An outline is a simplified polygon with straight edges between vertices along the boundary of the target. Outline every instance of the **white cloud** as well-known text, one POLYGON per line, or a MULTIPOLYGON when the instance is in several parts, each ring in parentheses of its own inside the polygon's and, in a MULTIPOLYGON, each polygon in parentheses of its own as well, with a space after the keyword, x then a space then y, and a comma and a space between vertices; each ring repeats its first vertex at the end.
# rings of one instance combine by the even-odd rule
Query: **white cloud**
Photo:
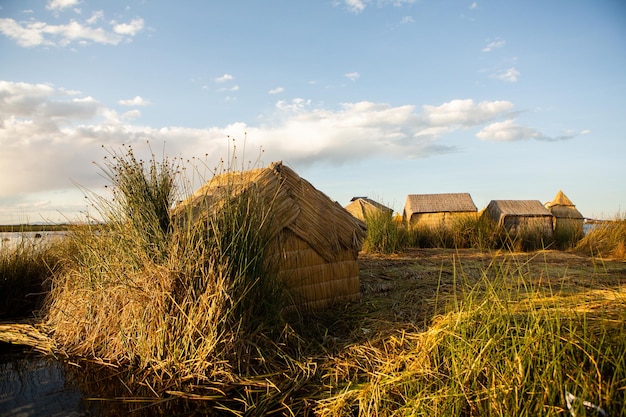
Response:
MULTIPOLYGON (((372 0, 342 0, 345 6, 348 11, 354 14, 359 14, 364 11, 367 6, 373 2, 372 0)), ((377 0, 375 4, 379 7, 384 7, 390 5, 394 7, 401 7, 407 5, 413 4, 417 0, 377 0)))
POLYGON ((469 9, 472 10, 473 10, 478 8, 478 6, 477 2, 473 2, 470 6, 469 9))
POLYGON ((506 45, 506 41, 498 38, 495 38, 497 39, 488 43, 486 47, 482 49, 482 52, 490 52, 494 50, 494 49, 498 49, 503 47, 506 45))
POLYGON ((357 72, 351 72, 344 74, 345 77, 352 81, 356 81, 360 76, 361 75, 357 72))
POLYGON ((99 21, 104 19, 104 13, 102 10, 98 10, 93 12, 91 17, 86 20, 86 24, 87 23, 90 25, 92 25, 98 22, 99 21))
POLYGON ((401 20, 401 24, 411 24, 416 22, 412 16, 404 16, 401 20))
POLYGON ((118 24, 114 22, 111 23, 114 24, 113 29, 114 32, 121 35, 128 35, 133 36, 143 29, 144 25, 144 20, 141 18, 132 19, 129 23, 122 23, 118 24))
MULTIPOLYGON (((75 42, 83 44, 90 42, 104 44, 116 45, 124 40, 128 40, 143 28, 143 19, 135 19, 127 24, 117 24, 111 32, 101 27, 94 27, 72 20, 68 24, 52 25, 40 21, 32 20, 23 23, 7 18, 1 18, 0 23, 0 33, 16 41, 19 46, 30 47, 42 45, 53 46, 66 46, 75 42)), ((88 21, 93 21, 93 17, 88 21)))
POLYGON ((128 121, 140 118, 141 116, 141 111, 136 109, 124 113, 121 115, 121 119, 124 120, 128 120, 128 121))
POLYGON ((364 0, 345 0, 346 7, 351 13, 358 14, 362 12, 366 7, 366 1, 364 0))
POLYGON ((508 82, 512 82, 513 83, 517 82, 519 75, 520 77, 520 72, 518 71, 513 67, 511 67, 501 72, 491 76, 494 78, 508 82))
POLYGON ((152 104, 147 100, 146 100, 140 96, 135 96, 135 97, 131 99, 120 100, 117 102, 121 105, 126 106, 146 106, 152 104))
POLYGON ((78 5, 80 2, 80 0, 49 0, 46 5, 46 9, 56 11, 60 11, 65 9, 71 7, 78 5))
POLYGON ((223 82, 229 81, 234 79, 234 76, 230 74, 225 74, 221 76, 216 78, 215 77, 215 81, 220 83, 223 82))
POLYGON ((508 142, 533 139, 543 141, 547 141, 551 142, 572 139, 578 136, 583 135, 589 132, 587 129, 579 132, 572 131, 568 131, 561 135, 555 136, 549 136, 545 135, 535 128, 525 126, 518 124, 512 119, 493 123, 480 130, 476 135, 480 140, 487 141, 508 142))
MULTIPOLYGON (((484 101, 476 103, 470 99, 457 99, 437 105, 393 105, 366 101, 344 103, 333 109, 320 106, 305 98, 278 101, 272 114, 263 114, 262 123, 252 126, 242 123, 198 129, 175 126, 156 128, 135 123, 142 113, 137 109, 121 113, 103 105, 98 99, 72 90, 49 85, 0 81, 0 204, 0 217, 9 200, 21 195, 40 201, 50 200, 40 196, 54 192, 69 192, 75 188, 72 181, 91 189, 104 183, 92 161, 102 162, 102 147, 119 147, 123 143, 141 148, 147 139, 156 144, 166 142, 166 154, 189 157, 210 154, 218 158, 224 156, 228 136, 242 138, 247 131, 246 149, 264 149, 264 164, 278 159, 299 166, 318 163, 341 163, 382 156, 394 158, 421 158, 456 150, 439 142, 439 138, 448 133, 473 127, 483 128, 475 136, 484 141, 507 141, 528 139, 545 140, 564 140, 586 132, 568 132, 556 137, 547 137, 534 128, 520 125, 510 118, 514 105, 508 101, 484 101)), ((123 101, 135 105, 147 102, 140 96, 123 101)))
POLYGON ((488 122, 504 115, 511 111, 514 107, 513 103, 506 101, 484 101, 477 104, 471 99, 456 99, 438 106, 424 105, 424 116, 431 126, 439 127, 444 126, 451 128, 459 126, 476 126, 488 122))
POLYGON ((237 91, 239 90, 239 86, 237 85, 235 85, 231 87, 224 87, 217 90, 217 91, 222 92, 226 91, 231 92, 237 91))
POLYGON ((510 119, 505 121, 493 123, 487 126, 477 133, 476 136, 480 139, 486 141, 496 141, 503 142, 516 141, 526 139, 537 138, 543 135, 535 129, 526 127, 516 124, 514 120, 510 119))
POLYGON ((286 90, 282 87, 279 87, 272 89, 267 92, 272 95, 283 93, 286 90))

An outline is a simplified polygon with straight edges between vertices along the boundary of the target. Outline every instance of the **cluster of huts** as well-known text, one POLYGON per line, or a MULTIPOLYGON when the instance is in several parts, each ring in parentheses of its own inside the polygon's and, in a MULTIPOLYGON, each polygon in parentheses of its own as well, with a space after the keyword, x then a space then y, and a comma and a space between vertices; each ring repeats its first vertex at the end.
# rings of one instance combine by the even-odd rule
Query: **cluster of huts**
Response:
MULTIPOLYGON (((229 173, 216 176, 176 208, 179 213, 186 212, 194 216, 202 216, 206 210, 215 211, 224 206, 223 199, 250 192, 256 193, 259 199, 273 207, 270 245, 266 249, 267 258, 275 260, 278 268, 278 276, 289 288, 293 304, 304 310, 317 310, 338 302, 354 301, 360 298, 359 268, 357 258, 366 234, 366 225, 363 219, 369 214, 382 211, 392 216, 393 210, 366 197, 355 197, 346 208, 332 200, 291 169, 280 162, 274 162, 267 167, 249 171, 244 174, 229 173), (231 189, 227 194, 223 192, 225 185, 231 189)), ((583 219, 571 201, 560 191, 553 201, 545 205, 537 201, 521 201, 493 200, 483 212, 492 217, 500 224, 508 228, 515 228, 532 223, 543 224, 546 232, 554 230, 554 222, 567 221, 582 225, 583 219)), ((439 224, 460 215, 478 215, 477 209, 468 193, 454 194, 413 194, 408 196, 404 209, 403 218, 407 224, 439 224)))
MULTIPOLYGON (((454 220, 463 217, 475 217, 484 216, 492 220, 512 234, 523 228, 530 228, 541 233, 547 238, 551 237, 555 230, 561 228, 582 233, 583 229, 584 218, 572 202, 560 189, 552 201, 543 204, 538 200, 492 200, 483 210, 479 212, 469 193, 417 194, 408 195, 403 209, 402 220, 403 224, 412 227, 436 227, 448 225, 454 220)), ((392 209, 385 206, 366 197, 354 197, 345 208, 353 215, 362 220, 374 213, 393 213, 392 209)))

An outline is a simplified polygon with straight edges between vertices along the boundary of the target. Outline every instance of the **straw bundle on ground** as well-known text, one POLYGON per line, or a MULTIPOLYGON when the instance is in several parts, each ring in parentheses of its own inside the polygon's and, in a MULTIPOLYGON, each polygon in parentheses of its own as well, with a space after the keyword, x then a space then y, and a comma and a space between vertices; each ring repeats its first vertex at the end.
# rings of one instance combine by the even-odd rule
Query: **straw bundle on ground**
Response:
POLYGON ((403 213, 403 222, 408 225, 413 226, 418 226, 439 227, 444 225, 454 219, 466 216, 477 216, 477 209, 469 193, 446 193, 442 194, 408 194, 403 213))
POLYGON ((267 261, 277 268, 279 279, 286 285, 294 305, 304 310, 324 308, 334 303, 359 300, 360 294, 357 257, 366 233, 366 225, 348 213, 345 209, 280 162, 275 162, 264 168, 241 172, 230 172, 216 176, 201 187, 191 196, 176 207, 173 214, 176 222, 185 221, 198 221, 227 206, 227 199, 254 194, 258 210, 267 210, 270 240, 265 252, 267 261))

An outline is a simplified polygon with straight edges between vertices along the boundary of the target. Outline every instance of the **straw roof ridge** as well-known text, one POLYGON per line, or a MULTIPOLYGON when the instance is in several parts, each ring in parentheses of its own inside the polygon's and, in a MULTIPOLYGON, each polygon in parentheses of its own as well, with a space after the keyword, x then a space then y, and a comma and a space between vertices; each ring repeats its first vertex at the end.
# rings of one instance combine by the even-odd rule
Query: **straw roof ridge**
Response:
POLYGON ((279 161, 271 163, 267 168, 260 168, 242 172, 229 172, 215 176, 174 209, 174 216, 184 213, 186 207, 200 208, 193 213, 194 217, 207 210, 214 212, 222 206, 224 198, 232 198, 242 193, 258 192, 263 205, 272 209, 272 227, 269 235, 275 238, 283 229, 288 229, 305 242, 323 258, 328 262, 333 262, 340 251, 350 249, 358 252, 366 235, 366 225, 346 211, 339 203, 333 201, 290 168, 279 161))
POLYGON ((552 215, 539 200, 492 200, 488 205, 487 209, 492 212, 496 212, 504 216, 523 216, 540 217, 544 216, 548 217, 552 215))
POLYGON ((405 205, 405 212, 410 214, 417 213, 459 212, 477 212, 477 209, 469 193, 445 193, 441 194, 408 194, 405 205))
POLYGON ((392 212, 394 210, 378 202, 367 197, 353 197, 350 202, 360 202, 362 207, 365 203, 366 204, 370 205, 379 210, 387 212, 388 211, 392 212))

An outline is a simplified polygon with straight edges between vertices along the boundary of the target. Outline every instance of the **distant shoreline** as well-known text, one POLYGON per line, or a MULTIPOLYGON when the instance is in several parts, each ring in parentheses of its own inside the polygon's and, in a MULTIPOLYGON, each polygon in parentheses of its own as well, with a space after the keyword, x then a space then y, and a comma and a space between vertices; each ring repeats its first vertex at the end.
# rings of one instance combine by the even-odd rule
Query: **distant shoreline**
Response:
POLYGON ((7 233, 30 232, 57 231, 66 231, 77 226, 74 224, 19 224, 17 225, 0 225, 0 233, 7 233))

